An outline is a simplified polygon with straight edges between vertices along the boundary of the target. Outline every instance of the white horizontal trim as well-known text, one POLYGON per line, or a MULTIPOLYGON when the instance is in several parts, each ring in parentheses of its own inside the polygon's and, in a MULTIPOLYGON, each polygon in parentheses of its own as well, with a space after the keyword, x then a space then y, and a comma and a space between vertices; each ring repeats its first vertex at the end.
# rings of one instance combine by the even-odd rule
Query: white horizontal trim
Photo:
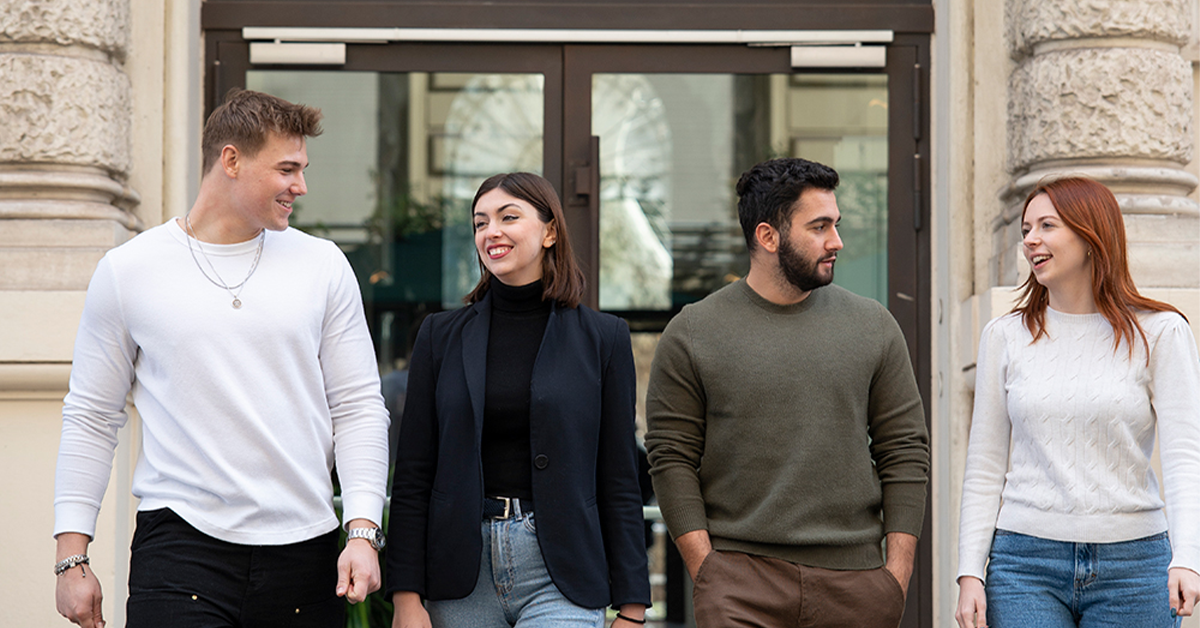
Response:
POLYGON ((837 45, 826 45, 822 46, 791 46, 791 67, 796 68, 853 68, 872 67, 877 68, 886 66, 886 46, 837 45))
POLYGON ((250 64, 316 65, 345 65, 346 43, 290 43, 250 42, 250 64))
POLYGON ((742 44, 765 45, 886 43, 893 42, 894 32, 887 30, 653 30, 464 28, 458 29, 416 28, 332 28, 310 27, 251 27, 243 27, 243 38, 251 41, 304 42, 380 43, 398 41, 540 43, 654 43, 677 44, 742 44))

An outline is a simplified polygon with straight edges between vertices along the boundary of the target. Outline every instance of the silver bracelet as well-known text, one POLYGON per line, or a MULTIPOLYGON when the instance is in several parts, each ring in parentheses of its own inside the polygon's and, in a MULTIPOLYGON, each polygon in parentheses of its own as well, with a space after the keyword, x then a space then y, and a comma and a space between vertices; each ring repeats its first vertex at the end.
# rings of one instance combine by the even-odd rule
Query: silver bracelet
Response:
MULTIPOLYGON (((90 560, 88 556, 83 554, 76 554, 68 557, 56 563, 54 567, 54 572, 55 576, 60 576, 68 570, 76 566, 90 564, 90 560)), ((83 577, 86 577, 86 569, 84 569, 83 577)))

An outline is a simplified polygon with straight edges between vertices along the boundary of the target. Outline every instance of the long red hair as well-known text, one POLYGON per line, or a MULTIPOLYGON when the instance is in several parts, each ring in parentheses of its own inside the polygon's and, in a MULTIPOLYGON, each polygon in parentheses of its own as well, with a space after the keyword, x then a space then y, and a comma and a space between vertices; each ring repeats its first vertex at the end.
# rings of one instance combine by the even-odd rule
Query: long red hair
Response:
MULTIPOLYGON (((1124 221, 1116 198, 1106 186, 1091 179, 1080 177, 1066 177, 1042 182, 1027 196, 1022 213, 1022 221, 1030 202, 1039 195, 1046 194, 1065 225, 1088 244, 1092 266, 1092 293, 1097 308, 1114 329, 1114 351, 1118 350, 1122 342, 1127 342, 1130 358, 1133 354, 1136 333, 1147 344, 1145 333, 1136 317, 1136 311, 1174 312, 1183 316, 1179 310, 1171 305, 1140 295, 1131 277, 1128 266, 1124 221)), ((1032 272, 1021 287, 1022 292, 1017 305, 1012 311, 1020 313, 1035 342, 1045 335, 1045 314, 1049 301, 1049 290, 1038 282, 1032 272)))

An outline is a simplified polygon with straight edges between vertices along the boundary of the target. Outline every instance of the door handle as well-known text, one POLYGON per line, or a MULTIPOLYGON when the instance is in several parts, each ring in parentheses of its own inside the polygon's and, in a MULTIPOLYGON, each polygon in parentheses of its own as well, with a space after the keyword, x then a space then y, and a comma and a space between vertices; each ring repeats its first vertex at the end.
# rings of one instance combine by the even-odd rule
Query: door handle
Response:
POLYGON ((589 162, 575 168, 575 187, 574 192, 576 196, 589 198, 589 209, 594 210, 598 209, 599 183, 599 136, 591 136, 589 142, 589 162))

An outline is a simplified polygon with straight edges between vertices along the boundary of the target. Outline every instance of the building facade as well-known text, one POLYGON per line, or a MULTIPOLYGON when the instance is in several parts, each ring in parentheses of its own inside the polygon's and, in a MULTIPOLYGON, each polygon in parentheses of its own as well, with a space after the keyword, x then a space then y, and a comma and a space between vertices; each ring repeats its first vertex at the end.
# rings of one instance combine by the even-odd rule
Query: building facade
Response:
MULTIPOLYGON (((562 192, 575 243, 589 274, 589 303, 628 318, 643 372, 661 327, 679 308, 744 273, 747 261, 733 211, 736 174, 763 158, 794 154, 831 164, 844 175, 839 197, 847 246, 838 266, 838 283, 887 304, 904 329, 926 403, 934 456, 927 524, 904 626, 952 626, 957 518, 979 329, 1008 308, 1028 269, 1020 251, 1019 218, 1023 197, 1043 176, 1084 173, 1113 187, 1125 214, 1135 279, 1145 294, 1179 306, 1200 336, 1200 195, 1197 0, 853 0, 676 1, 528 0, 524 2, 295 0, 98 0, 94 2, 3 0, 0 23, 0 470, 3 474, 0 597, 6 626, 58 626, 53 597, 53 473, 74 337, 90 273, 106 250, 187 210, 198 187, 201 120, 230 87, 249 87, 323 107, 326 133, 310 142, 309 195, 300 201, 293 223, 339 242, 358 274, 383 373, 403 368, 409 334, 424 313, 453 306, 474 278, 464 208, 482 177, 507 169, 540 171, 562 192)), ((135 500, 127 493, 138 450, 136 413, 122 438, 91 556, 105 587, 108 620, 121 623, 135 500)))

